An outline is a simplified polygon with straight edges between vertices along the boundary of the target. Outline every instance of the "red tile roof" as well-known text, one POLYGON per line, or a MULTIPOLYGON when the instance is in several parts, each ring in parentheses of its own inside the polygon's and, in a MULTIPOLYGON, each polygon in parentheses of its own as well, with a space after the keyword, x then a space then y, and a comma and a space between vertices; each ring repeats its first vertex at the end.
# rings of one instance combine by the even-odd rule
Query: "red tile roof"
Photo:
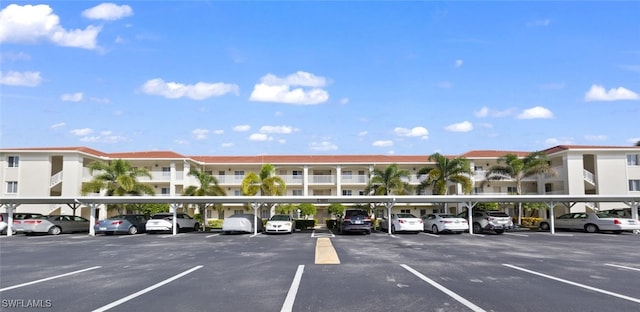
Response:
POLYGON ((109 153, 108 156, 115 159, 117 158, 126 159, 177 159, 175 158, 182 159, 189 158, 189 157, 170 151, 144 151, 140 152, 127 152, 113 153, 109 153))
POLYGON ((97 156, 108 157, 108 154, 97 150, 86 147, 80 146, 82 147, 48 147, 26 148, 4 148, 0 149, 0 150, 11 150, 32 151, 77 151, 97 156))

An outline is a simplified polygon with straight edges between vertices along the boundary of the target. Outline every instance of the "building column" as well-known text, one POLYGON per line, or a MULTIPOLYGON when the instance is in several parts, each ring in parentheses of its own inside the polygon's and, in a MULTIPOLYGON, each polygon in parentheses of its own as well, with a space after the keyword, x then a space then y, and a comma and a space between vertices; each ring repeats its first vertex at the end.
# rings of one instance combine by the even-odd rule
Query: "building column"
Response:
POLYGON ((309 172, 308 167, 306 164, 303 168, 303 196, 309 196, 309 172))
POLYGON ((339 165, 337 165, 336 170, 336 188, 337 192, 336 196, 340 196, 342 195, 341 188, 341 166, 339 165))

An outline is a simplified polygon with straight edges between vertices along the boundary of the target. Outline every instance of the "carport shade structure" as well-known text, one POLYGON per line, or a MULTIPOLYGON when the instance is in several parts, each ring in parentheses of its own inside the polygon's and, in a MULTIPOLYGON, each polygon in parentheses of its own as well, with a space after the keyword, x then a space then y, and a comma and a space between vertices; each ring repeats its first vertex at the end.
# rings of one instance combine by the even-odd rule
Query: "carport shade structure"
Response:
MULTIPOLYGON (((317 203, 321 204, 330 203, 384 203, 387 208, 390 220, 390 209, 397 203, 411 204, 430 203, 463 203, 469 210, 469 215, 471 216, 475 205, 480 202, 545 202, 550 209, 551 232, 555 234, 553 208, 555 204, 562 203, 570 207, 580 202, 614 202, 623 203, 632 209, 632 218, 638 219, 638 207, 640 207, 640 195, 585 195, 579 196, 567 195, 462 195, 399 196, 261 196, 258 203, 255 196, 173 196, 169 197, 161 196, 92 196, 70 197, 6 197, 0 198, 0 206, 7 208, 8 220, 7 236, 12 236, 12 223, 14 210, 21 204, 70 204, 79 203, 91 208, 89 231, 90 235, 95 235, 93 226, 96 218, 94 208, 104 204, 135 203, 143 204, 148 203, 169 203, 173 209, 174 217, 174 236, 176 233, 176 208, 184 204, 212 203, 231 204, 241 204, 252 203, 252 206, 262 203, 317 203)), ((257 233, 257 221, 254 225, 254 233, 257 233)), ((472 229, 469 234, 473 234, 472 229)))

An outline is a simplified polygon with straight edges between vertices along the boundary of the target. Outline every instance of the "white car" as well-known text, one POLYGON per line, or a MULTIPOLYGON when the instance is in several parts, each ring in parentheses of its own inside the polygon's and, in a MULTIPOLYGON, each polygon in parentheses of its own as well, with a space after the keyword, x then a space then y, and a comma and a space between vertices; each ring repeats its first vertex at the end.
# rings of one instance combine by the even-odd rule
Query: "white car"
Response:
MULTIPOLYGON (((391 214, 391 233, 402 232, 409 232, 418 233, 424 231, 422 219, 417 217, 412 214, 408 213, 399 213, 397 214, 391 214)), ((385 216, 380 222, 380 227, 382 231, 388 231, 388 220, 385 216)))
POLYGON ((449 232, 458 234, 469 230, 468 221, 462 218, 456 216, 452 214, 440 213, 435 213, 422 216, 422 219, 424 223, 424 231, 430 231, 435 234, 442 232, 449 232))
POLYGON ((291 234, 295 229, 295 221, 291 216, 282 214, 278 214, 273 216, 267 221, 265 229, 265 233, 286 233, 291 234))
MULTIPOLYGON (((173 213, 156 213, 146 222, 145 227, 147 233, 162 232, 173 232, 173 213)), ((176 216, 177 231, 175 232, 180 232, 181 230, 186 229, 194 231, 198 231, 200 227, 199 222, 187 214, 183 213, 177 213, 176 216)))
MULTIPOLYGON (((254 233, 254 222, 255 216, 252 214, 235 214, 231 216, 224 219, 222 225, 222 231, 224 234, 239 233, 254 233)), ((257 218, 257 232, 263 232, 264 228, 261 218, 257 218)))
MULTIPOLYGON (((624 231, 631 231, 640 230, 640 221, 629 218, 625 218, 605 212, 600 212, 596 213, 592 212, 581 212, 577 213, 570 213, 562 215, 556 218, 554 224, 556 229, 579 230, 584 230, 585 232, 592 233, 603 231, 612 231, 616 233, 620 233, 624 231)), ((546 231, 550 229, 550 220, 542 220, 539 225, 540 229, 546 231)))

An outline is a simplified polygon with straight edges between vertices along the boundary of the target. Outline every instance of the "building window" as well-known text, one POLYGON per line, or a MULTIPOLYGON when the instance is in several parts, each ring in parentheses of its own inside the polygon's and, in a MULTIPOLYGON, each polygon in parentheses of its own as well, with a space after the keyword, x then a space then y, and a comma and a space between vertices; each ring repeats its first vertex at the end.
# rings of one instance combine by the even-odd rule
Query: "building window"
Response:
POLYGON ((627 156, 627 164, 630 166, 639 166, 640 164, 640 154, 630 154, 628 155, 627 156))
POLYGON ((165 187, 164 187, 162 188, 161 189, 161 195, 166 196, 170 195, 170 189, 165 187))
POLYGON ((16 181, 7 181, 7 193, 10 193, 14 194, 18 192, 18 182, 16 181))
POLYGON ((342 174, 342 178, 345 180, 351 181, 353 177, 352 171, 344 171, 342 174))
POLYGON ((352 196, 352 190, 342 190, 342 195, 345 196, 352 196))
POLYGON ((293 170, 292 173, 293 179, 302 179, 303 176, 303 172, 300 170, 293 170))
MULTIPOLYGON (((474 187, 473 193, 476 194, 482 194, 483 192, 483 187, 474 187)), ((420 190, 420 194, 418 195, 423 195, 425 194, 424 190, 420 190)))
POLYGON ((364 190, 360 190, 359 192, 358 190, 358 195, 360 196, 364 196, 365 194, 364 190))
POLYGON ((234 190, 234 196, 241 196, 241 194, 240 190, 234 190))
POLYGON ((19 156, 8 156, 7 161, 8 163, 8 167, 18 167, 19 165, 19 156))
POLYGON ((514 187, 510 186, 508 187, 507 188, 507 193, 510 194, 517 194, 517 187, 514 187))
POLYGON ((244 210, 234 210, 234 214, 244 214, 244 210))
POLYGON ((400 212, 402 213, 406 213, 410 214, 411 212, 411 210, 409 209, 401 209, 400 212))
POLYGON ((292 190, 292 196, 303 196, 303 194, 302 190, 292 190))
POLYGON ((239 171, 234 171, 234 175, 237 177, 244 177, 244 173, 245 175, 244 171, 238 170, 239 171))
POLYGON ((170 176, 170 167, 162 167, 162 176, 170 176))
POLYGON ((629 180, 629 191, 640 191, 640 180, 629 180))

